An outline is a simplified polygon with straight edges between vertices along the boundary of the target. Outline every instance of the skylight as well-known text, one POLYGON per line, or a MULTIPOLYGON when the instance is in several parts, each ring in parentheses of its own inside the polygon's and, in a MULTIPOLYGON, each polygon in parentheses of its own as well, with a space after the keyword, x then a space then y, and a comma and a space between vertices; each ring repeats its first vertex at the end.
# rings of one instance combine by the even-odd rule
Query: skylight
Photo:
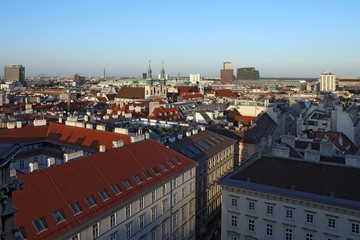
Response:
POLYGON ((43 217, 38 219, 37 219, 33 221, 33 223, 37 231, 37 232, 41 232, 47 229, 47 225, 44 218, 43 217))
POLYGON ((75 202, 70 205, 70 206, 75 215, 81 212, 82 210, 78 202, 75 202))
POLYGON ((138 185, 142 183, 142 181, 139 175, 137 175, 133 176, 133 177, 137 183, 138 185))
POLYGON ((99 192, 99 193, 103 199, 105 201, 109 199, 110 198, 106 190, 105 189, 99 192))
POLYGON ((59 223, 65 220, 65 215, 63 209, 60 209, 54 212, 53 213, 54 218, 56 219, 57 223, 59 223))
POLYGON ((133 186, 129 180, 127 179, 123 181, 123 183, 127 189, 129 189, 133 187, 133 186))
POLYGON ((121 191, 120 187, 116 184, 115 184, 111 186, 116 195, 120 194, 121 192, 121 191))
POLYGON ((88 195, 85 199, 90 208, 96 205, 96 203, 94 198, 91 194, 89 197, 88 195))

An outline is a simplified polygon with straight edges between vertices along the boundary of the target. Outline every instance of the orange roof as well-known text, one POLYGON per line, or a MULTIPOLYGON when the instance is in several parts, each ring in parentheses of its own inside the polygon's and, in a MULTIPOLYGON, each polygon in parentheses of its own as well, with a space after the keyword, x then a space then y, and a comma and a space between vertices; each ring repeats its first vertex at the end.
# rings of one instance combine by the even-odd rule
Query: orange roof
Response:
POLYGON ((257 118, 255 117, 249 116, 237 115, 234 117, 234 121, 243 121, 244 126, 245 125, 249 125, 252 120, 257 118))
POLYGON ((204 98, 204 95, 200 93, 184 93, 182 96, 183 100, 196 99, 200 99, 204 98))
POLYGON ((72 161, 50 168, 20 176, 20 181, 24 182, 24 189, 13 192, 13 204, 18 210, 14 216, 15 227, 24 230, 28 239, 52 239, 64 235, 76 227, 85 226, 95 217, 100 215, 134 197, 145 193, 162 181, 179 172, 183 172, 196 165, 194 161, 175 151, 153 140, 148 140, 139 143, 129 144, 123 147, 112 149, 104 153, 97 153, 81 159, 72 161), (38 233, 32 221, 43 217, 47 225, 46 229, 38 233), (60 209, 67 218, 58 224, 52 213, 60 209), (96 205, 90 208, 84 198, 91 195, 95 198, 96 205), (74 202, 78 203, 82 211, 75 215, 70 206, 74 202), (98 192, 106 190, 110 199, 104 201, 98 192), (127 178, 134 187, 127 190, 123 183, 127 178), (112 188, 116 183, 123 193, 116 195, 112 188), (141 177, 142 183, 137 184, 134 179, 135 174, 141 177), (156 165, 160 173, 156 175, 151 169, 156 165), (145 169, 150 173, 151 178, 147 180, 144 174, 145 169), (158 164, 164 163, 168 170, 163 171, 158 164), (168 160, 172 161, 173 167, 168 164, 168 160), (176 159, 182 162, 177 164, 176 159))
POLYGON ((94 148, 98 149, 100 145, 105 145, 107 150, 108 149, 112 148, 112 141, 123 140, 125 145, 126 144, 130 143, 130 136, 116 133, 89 129, 70 126, 54 123, 49 124, 44 126, 39 126, 29 125, 23 128, 18 128, 4 131, 0 133, 0 142, 13 143, 26 143, 40 141, 55 141, 60 144, 67 144, 76 145, 89 148, 94 148))
POLYGON ((218 89, 220 90, 215 90, 215 96, 218 97, 224 97, 233 98, 237 98, 236 94, 230 89, 218 89))

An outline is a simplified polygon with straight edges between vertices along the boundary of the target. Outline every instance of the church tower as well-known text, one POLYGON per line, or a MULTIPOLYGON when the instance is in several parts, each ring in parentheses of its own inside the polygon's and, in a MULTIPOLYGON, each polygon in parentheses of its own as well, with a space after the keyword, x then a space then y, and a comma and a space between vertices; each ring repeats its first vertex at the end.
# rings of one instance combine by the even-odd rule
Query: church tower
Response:
POLYGON ((152 73, 151 66, 151 62, 149 59, 149 65, 147 73, 147 81, 149 81, 152 86, 153 83, 152 73))
POLYGON ((166 83, 166 77, 164 68, 163 63, 164 63, 162 60, 162 67, 160 73, 160 78, 159 76, 160 83, 161 85, 165 85, 166 83))

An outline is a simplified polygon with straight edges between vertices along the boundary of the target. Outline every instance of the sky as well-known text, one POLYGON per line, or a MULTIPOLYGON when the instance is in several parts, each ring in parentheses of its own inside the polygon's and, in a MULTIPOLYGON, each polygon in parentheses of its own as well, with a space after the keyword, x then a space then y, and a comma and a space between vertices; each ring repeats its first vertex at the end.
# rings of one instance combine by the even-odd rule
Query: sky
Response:
POLYGON ((156 0, 37 0, 28 1, 12 0, 0 2, 0 76, 3 76, 4 66, 11 64, 21 64, 25 66, 27 76, 36 76, 40 74, 56 76, 69 76, 75 73, 85 76, 101 76, 106 68, 106 76, 139 76, 147 70, 150 59, 154 77, 158 75, 163 61, 166 73, 172 76, 187 76, 191 73, 198 73, 203 76, 212 77, 219 76, 224 61, 231 61, 235 68, 252 66, 259 70, 261 77, 318 77, 322 71, 331 71, 340 77, 360 77, 360 0, 301 0, 296 1, 282 0, 181 0, 176 1, 156 0))

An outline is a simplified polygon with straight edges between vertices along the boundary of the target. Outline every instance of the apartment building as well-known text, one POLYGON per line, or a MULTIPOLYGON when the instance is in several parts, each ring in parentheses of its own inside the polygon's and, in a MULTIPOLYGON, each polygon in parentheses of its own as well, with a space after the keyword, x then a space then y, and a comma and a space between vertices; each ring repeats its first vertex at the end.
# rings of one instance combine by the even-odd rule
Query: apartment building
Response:
POLYGON ((14 216, 17 239, 68 239, 72 240, 85 239, 194 239, 195 223, 195 172, 196 162, 152 140, 146 140, 141 142, 133 143, 94 154, 77 160, 69 161, 63 164, 18 176, 18 179, 24 183, 24 189, 13 193, 13 203, 18 210, 14 216))
POLYGON ((316 161, 294 159, 287 157, 264 156, 259 159, 251 159, 220 181, 223 199, 222 210, 222 226, 221 239, 237 240, 244 239, 248 240, 263 239, 284 239, 288 240, 303 239, 309 240, 322 239, 328 240, 341 239, 355 240, 360 238, 360 195, 357 187, 360 183, 359 175, 360 171, 360 156, 349 156, 344 159, 344 164, 329 163, 320 158, 316 161))
POLYGON ((196 170, 196 239, 204 239, 220 231, 221 190, 218 181, 233 169, 234 165, 234 148, 237 140, 235 140, 207 130, 199 131, 194 129, 192 132, 187 132, 186 136, 181 140, 170 143, 166 143, 169 147, 194 160, 198 163, 196 170))

